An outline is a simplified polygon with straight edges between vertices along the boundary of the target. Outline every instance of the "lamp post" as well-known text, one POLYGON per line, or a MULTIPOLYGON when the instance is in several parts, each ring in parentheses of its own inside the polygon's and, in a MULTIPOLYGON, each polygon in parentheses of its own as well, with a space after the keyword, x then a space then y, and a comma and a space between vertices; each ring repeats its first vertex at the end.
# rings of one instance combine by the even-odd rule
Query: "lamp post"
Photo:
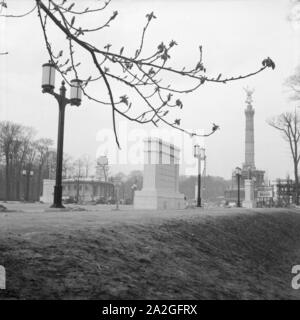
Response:
POLYGON ((50 62, 43 65, 42 68, 43 72, 42 77, 42 92, 50 94, 55 97, 58 103, 59 107, 58 133, 57 144, 57 150, 56 173, 56 181, 54 189, 54 198, 53 205, 50 207, 57 208, 65 208, 62 204, 62 174, 63 152, 64 129, 65 109, 66 105, 70 104, 72 105, 79 106, 81 103, 82 90, 81 87, 82 81, 77 79, 71 80, 71 86, 70 99, 66 97, 66 90, 65 83, 63 80, 60 89, 60 93, 54 93, 55 83, 55 72, 56 66, 50 62))
POLYGON ((255 201, 256 199, 256 182, 257 180, 255 176, 253 176, 252 179, 253 183, 253 187, 252 192, 253 192, 252 196, 255 201))
POLYGON ((135 192, 137 189, 137 184, 135 183, 131 186, 132 194, 132 204, 134 204, 134 200, 135 192))
POLYGON ((26 181, 26 195, 24 195, 24 199, 25 201, 29 201, 29 197, 30 191, 29 193, 30 187, 30 178, 33 177, 34 173, 32 170, 22 170, 22 174, 25 179, 25 177, 27 178, 26 181))
POLYGON ((235 173, 236 178, 237 176, 238 192, 237 207, 241 207, 240 198, 240 186, 241 174, 241 170, 242 172, 241 168, 237 167, 236 166, 235 173))
POLYGON ((115 210, 119 211, 120 197, 120 190, 121 182, 121 178, 117 177, 116 176, 113 180, 115 191, 115 197, 116 205, 115 210))
POLYGON ((198 182, 197 199, 197 207, 201 207, 201 160, 204 160, 205 158, 205 150, 204 148, 200 148, 200 147, 198 144, 194 146, 194 157, 198 159, 198 182))

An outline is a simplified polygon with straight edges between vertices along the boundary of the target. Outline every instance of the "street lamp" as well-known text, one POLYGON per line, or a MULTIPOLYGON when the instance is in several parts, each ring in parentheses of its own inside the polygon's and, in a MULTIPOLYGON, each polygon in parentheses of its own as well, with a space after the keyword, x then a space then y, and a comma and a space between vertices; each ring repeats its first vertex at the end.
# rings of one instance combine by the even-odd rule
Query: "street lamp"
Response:
POLYGON ((236 167, 235 171, 235 175, 237 178, 238 190, 238 194, 237 207, 241 207, 240 198, 240 186, 241 172, 242 172, 241 168, 237 167, 236 167))
POLYGON ((53 205, 50 207, 57 208, 65 208, 62 204, 62 174, 63 152, 64 128, 65 108, 67 104, 78 106, 81 104, 82 91, 81 87, 82 81, 78 79, 75 79, 70 82, 71 86, 70 99, 66 98, 66 90, 65 83, 63 80, 60 89, 60 93, 54 93, 55 83, 55 72, 56 66, 51 62, 42 65, 42 92, 50 94, 55 97, 59 105, 58 135, 57 142, 57 151, 56 174, 56 183, 54 189, 54 198, 53 205))
POLYGON ((134 204, 134 200, 135 192, 137 189, 137 184, 135 183, 131 186, 132 194, 132 204, 134 204))
POLYGON ((201 160, 205 160, 205 150, 204 148, 200 148, 200 147, 198 144, 194 146, 194 157, 198 159, 198 182, 197 203, 197 207, 201 207, 201 160))
POLYGON ((30 177, 31 179, 34 175, 34 172, 31 170, 22 170, 22 174, 24 178, 27 177, 26 182, 26 196, 24 196, 24 200, 29 201, 29 197, 30 191, 29 193, 30 187, 30 177))
POLYGON ((120 189, 122 182, 120 177, 115 177, 113 180, 115 190, 115 194, 116 206, 115 210, 119 210, 120 198, 120 189))
POLYGON ((253 199, 256 199, 256 195, 255 197, 256 191, 256 183, 257 179, 254 175, 252 178, 253 183, 252 194, 253 199))

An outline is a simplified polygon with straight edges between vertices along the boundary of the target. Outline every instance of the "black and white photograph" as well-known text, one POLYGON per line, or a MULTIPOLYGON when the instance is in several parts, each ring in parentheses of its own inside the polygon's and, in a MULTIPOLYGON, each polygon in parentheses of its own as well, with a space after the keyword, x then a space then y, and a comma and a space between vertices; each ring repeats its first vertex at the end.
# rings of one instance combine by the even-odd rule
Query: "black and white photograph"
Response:
POLYGON ((124 319, 163 316, 198 317, 202 309, 195 302, 211 300, 300 300, 300 0, 0 0, 0 300, 98 300, 97 319, 124 319), (138 299, 145 302, 143 307, 134 304, 138 299))

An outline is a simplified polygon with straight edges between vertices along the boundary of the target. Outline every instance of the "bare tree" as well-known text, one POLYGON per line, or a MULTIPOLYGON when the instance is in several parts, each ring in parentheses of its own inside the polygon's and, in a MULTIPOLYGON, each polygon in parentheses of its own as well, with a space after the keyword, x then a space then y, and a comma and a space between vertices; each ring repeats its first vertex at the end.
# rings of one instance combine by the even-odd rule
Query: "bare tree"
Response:
POLYGON ((80 198, 80 181, 84 176, 84 164, 82 160, 83 159, 78 159, 73 163, 74 171, 74 181, 75 179, 77 183, 76 184, 77 187, 76 192, 77 190, 76 197, 76 201, 79 202, 80 198))
POLYGON ((26 191, 24 199, 27 201, 29 201, 31 197, 32 191, 30 192, 31 179, 35 178, 34 177, 33 175, 34 173, 34 169, 33 171, 36 162, 37 154, 37 146, 35 141, 29 144, 28 148, 24 165, 26 172, 25 176, 26 178, 26 191))
POLYGON ((53 141, 50 139, 45 138, 41 138, 35 142, 36 149, 37 153, 37 167, 38 171, 37 176, 37 196, 38 200, 41 194, 42 184, 42 173, 45 166, 47 162, 47 160, 49 156, 50 147, 53 145, 53 141))
MULTIPOLYGON (((97 15, 108 7, 110 0, 103 2, 97 1, 93 7, 86 7, 85 1, 75 2, 67 0, 31 0, 36 3, 29 11, 19 16, 8 14, 6 10, 2 16, 9 17, 21 17, 36 11, 39 19, 50 61, 54 65, 66 82, 70 84, 70 74, 77 79, 83 79, 82 89, 85 96, 92 101, 111 107, 112 117, 112 123, 117 145, 119 146, 117 130, 117 116, 123 117, 130 121, 142 124, 150 123, 156 126, 163 124, 194 136, 198 136, 195 132, 191 132, 181 127, 181 119, 172 117, 172 110, 183 109, 182 95, 193 92, 208 82, 225 84, 231 81, 248 78, 261 72, 269 67, 275 68, 274 62, 268 57, 262 61, 262 65, 256 71, 236 76, 223 76, 220 72, 213 76, 208 76, 203 60, 203 52, 201 44, 199 48, 199 58, 189 66, 173 67, 171 55, 178 43, 173 39, 167 43, 159 41, 151 51, 145 49, 146 36, 150 24, 158 17, 152 12, 147 14, 145 24, 141 32, 140 40, 132 54, 123 46, 117 49, 108 43, 103 48, 98 46, 91 41, 90 35, 97 32, 99 33, 111 25, 118 15, 118 11, 114 11, 106 21, 102 21, 97 15), (56 37, 52 37, 49 30, 54 27, 66 37, 65 47, 56 41, 56 37), (95 84, 105 88, 107 97, 90 95, 91 90, 95 84), (169 76, 181 78, 182 87, 175 87, 169 76), (86 16, 90 16, 88 26, 84 25, 86 16), (100 21, 98 25, 92 26, 93 21, 100 21), (94 70, 89 74, 84 74, 85 70, 94 70), (92 63, 92 68, 87 64, 92 63), (89 59, 78 59, 84 57, 89 59)), ((213 124, 211 129, 203 136, 211 136, 219 127, 213 124)), ((2 7, 7 8, 8 0, 2 0, 2 7)), ((100 87, 98 92, 104 92, 100 87)))
POLYGON ((295 186, 295 203, 299 206, 299 183, 298 168, 300 157, 299 143, 300 137, 300 117, 299 112, 295 110, 294 112, 287 112, 283 113, 276 117, 268 121, 269 125, 280 131, 282 134, 284 139, 288 142, 290 149, 293 161, 294 172, 295 186))
POLYGON ((47 173, 46 173, 44 178, 53 179, 55 178, 56 159, 56 157, 57 155, 55 150, 51 149, 49 149, 47 158, 46 163, 46 167, 47 173))
POLYGON ((16 137, 16 142, 15 144, 16 148, 13 154, 13 166, 12 170, 14 171, 12 175, 13 181, 13 185, 15 188, 15 196, 18 201, 20 199, 21 183, 22 176, 21 171, 25 164, 26 159, 32 148, 34 148, 33 141, 36 131, 30 127, 26 127, 22 126, 22 130, 19 137, 16 137))
POLYGON ((20 139, 22 132, 22 126, 8 121, 0 123, 0 143, 1 147, 0 149, 3 154, 5 163, 5 177, 6 189, 5 187, 6 192, 5 196, 6 200, 11 200, 11 175, 13 164, 13 155, 16 151, 19 144, 18 142, 20 139))
POLYGON ((69 155, 64 153, 63 158, 63 178, 67 179, 70 175, 72 175, 74 170, 72 157, 69 155))
POLYGON ((106 155, 105 157, 103 156, 104 157, 99 157, 96 161, 96 175, 97 179, 102 180, 103 177, 105 182, 107 182, 108 181, 109 169, 108 161, 106 155), (102 161, 103 158, 106 158, 106 161, 102 161))
POLYGON ((4 165, 5 175, 5 184, 4 188, 5 192, 5 199, 10 200, 21 200, 21 188, 23 184, 24 197, 28 200, 29 196, 28 191, 30 183, 32 187, 30 194, 33 198, 38 199, 40 194, 42 177, 44 177, 43 172, 48 161, 50 152, 49 148, 53 142, 49 139, 42 138, 35 141, 34 139, 36 132, 33 128, 20 125, 9 121, 0 122, 0 157, 4 165), (34 176, 30 175, 30 172, 35 172, 34 176))
POLYGON ((92 164, 92 163, 91 159, 89 155, 85 155, 81 158, 85 171, 85 178, 88 178, 90 173, 90 168, 92 164))

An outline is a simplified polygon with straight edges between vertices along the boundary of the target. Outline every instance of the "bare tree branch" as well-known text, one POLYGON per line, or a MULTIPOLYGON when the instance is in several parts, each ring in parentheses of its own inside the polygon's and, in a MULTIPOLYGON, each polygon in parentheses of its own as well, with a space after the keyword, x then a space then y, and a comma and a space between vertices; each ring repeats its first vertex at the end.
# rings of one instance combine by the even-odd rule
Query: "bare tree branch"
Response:
MULTIPOLYGON (((181 119, 172 119, 172 110, 176 109, 183 110, 184 104, 181 100, 181 95, 194 92, 207 82, 225 84, 229 82, 244 79, 256 75, 269 68, 275 69, 275 64, 269 57, 263 60, 261 66, 255 71, 232 77, 225 77, 220 73, 216 76, 208 76, 203 61, 203 48, 199 45, 199 56, 192 67, 173 68, 170 64, 172 52, 178 45, 176 41, 172 40, 168 43, 160 42, 157 47, 152 49, 150 53, 145 53, 145 43, 150 24, 156 19, 156 15, 152 12, 146 15, 146 21, 142 31, 140 40, 134 54, 125 54, 127 48, 121 47, 119 51, 112 52, 112 44, 105 45, 103 49, 97 46, 87 38, 86 34, 97 32, 109 27, 119 14, 116 10, 107 19, 93 19, 99 24, 94 26, 83 26, 81 18, 87 15, 99 14, 108 7, 110 0, 98 2, 92 8, 86 7, 84 3, 77 3, 66 0, 35 0, 35 7, 25 15, 37 10, 49 59, 56 67, 65 81, 70 84, 69 77, 71 71, 76 79, 84 79, 82 89, 85 96, 95 102, 110 106, 112 111, 112 123, 117 145, 120 147, 117 131, 117 115, 141 124, 150 123, 156 126, 160 123, 193 136, 202 136, 207 137, 216 132, 219 126, 213 125, 209 131, 203 135, 198 135, 181 127, 181 119), (67 37, 67 48, 65 52, 60 48, 56 49, 56 41, 51 41, 51 35, 48 31, 49 22, 56 27, 67 37), (94 67, 93 75, 82 76, 82 66, 77 54, 78 50, 88 55, 94 67), (90 88, 92 83, 98 83, 107 89, 107 98, 95 96, 90 93, 90 88), (166 83, 168 75, 181 78, 186 82, 184 88, 177 88, 173 85, 174 81, 170 84, 166 83), (120 84, 125 92, 117 95, 114 87, 120 84)), ((6 6, 7 1, 2 1, 6 6)))

